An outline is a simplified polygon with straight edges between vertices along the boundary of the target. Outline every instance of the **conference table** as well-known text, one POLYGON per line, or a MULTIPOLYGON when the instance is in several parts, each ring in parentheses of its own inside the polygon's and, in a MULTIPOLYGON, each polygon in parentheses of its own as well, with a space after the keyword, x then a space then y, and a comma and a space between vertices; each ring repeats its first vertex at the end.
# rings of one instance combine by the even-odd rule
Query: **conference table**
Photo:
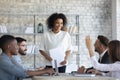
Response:
POLYGON ((34 76, 29 80, 120 80, 115 78, 109 77, 95 76, 94 75, 90 76, 82 75, 76 75, 78 76, 74 75, 68 74, 63 73, 65 74, 61 74, 54 76, 56 75, 46 76, 34 76))

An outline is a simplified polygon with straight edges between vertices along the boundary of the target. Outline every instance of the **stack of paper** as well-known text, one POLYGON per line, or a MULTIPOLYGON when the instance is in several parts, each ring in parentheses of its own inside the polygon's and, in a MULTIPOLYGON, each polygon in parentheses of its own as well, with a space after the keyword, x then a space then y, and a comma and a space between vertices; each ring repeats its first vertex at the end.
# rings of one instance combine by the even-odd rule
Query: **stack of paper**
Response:
POLYGON ((50 55, 53 60, 52 61, 52 67, 55 68, 55 66, 54 62, 55 64, 54 60, 58 61, 57 62, 57 67, 60 67, 64 65, 59 64, 64 60, 65 54, 65 53, 62 49, 61 47, 59 47, 49 50, 50 55))

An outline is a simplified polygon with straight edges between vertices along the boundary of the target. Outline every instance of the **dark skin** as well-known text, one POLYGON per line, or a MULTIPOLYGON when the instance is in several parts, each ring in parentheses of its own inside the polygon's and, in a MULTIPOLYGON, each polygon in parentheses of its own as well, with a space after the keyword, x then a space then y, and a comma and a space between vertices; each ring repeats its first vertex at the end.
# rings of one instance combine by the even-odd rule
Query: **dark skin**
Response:
MULTIPOLYGON (((54 24, 54 28, 51 30, 56 34, 61 31, 61 30, 63 27, 63 20, 60 18, 59 18, 55 20, 54 24)), ((66 51, 64 60, 59 64, 64 65, 66 64, 68 59, 70 55, 70 50, 66 51)), ((46 53, 45 52, 45 51, 40 50, 40 52, 48 61, 52 61, 52 58, 46 53)))
MULTIPOLYGON (((5 47, 4 54, 5 52, 7 56, 8 55, 10 57, 12 57, 12 55, 16 55, 17 52, 18 54, 18 45, 16 40, 14 40, 9 43, 5 45, 5 47)), ((52 69, 45 69, 43 70, 37 70, 33 71, 27 70, 26 73, 30 76, 34 76, 46 74, 50 74, 50 75, 54 74, 54 70, 52 69)))

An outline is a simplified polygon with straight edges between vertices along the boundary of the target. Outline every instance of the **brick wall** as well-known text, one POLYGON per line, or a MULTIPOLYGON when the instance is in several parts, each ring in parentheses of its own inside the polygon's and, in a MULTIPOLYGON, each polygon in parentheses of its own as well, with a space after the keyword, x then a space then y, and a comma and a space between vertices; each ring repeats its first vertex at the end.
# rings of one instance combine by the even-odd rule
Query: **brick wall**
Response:
POLYGON ((117 6, 116 4, 116 29, 117 35, 117 39, 120 40, 120 0, 116 0, 117 4, 116 2, 117 6))
POLYGON ((119 28, 120 24, 120 0, 113 0, 112 3, 112 39, 116 39, 120 40, 120 34, 119 36, 120 32, 120 26, 119 28))
MULTIPOLYGON (((94 42, 97 36, 100 35, 104 35, 108 37, 110 40, 112 37, 112 17, 111 19, 112 11, 112 0, 0 0, 0 13, 3 14, 41 14, 39 15, 45 14, 49 15, 55 12, 61 12, 67 14, 65 15, 70 14, 74 15, 78 14, 79 16, 79 30, 80 34, 79 38, 80 42, 80 66, 83 65, 87 67, 91 66, 91 64, 89 60, 90 59, 88 53, 88 52, 85 45, 85 37, 86 35, 90 35, 93 39, 93 43, 94 42)), ((74 59, 77 56, 73 56, 74 59)), ((71 22, 70 24, 72 24, 71 22)))

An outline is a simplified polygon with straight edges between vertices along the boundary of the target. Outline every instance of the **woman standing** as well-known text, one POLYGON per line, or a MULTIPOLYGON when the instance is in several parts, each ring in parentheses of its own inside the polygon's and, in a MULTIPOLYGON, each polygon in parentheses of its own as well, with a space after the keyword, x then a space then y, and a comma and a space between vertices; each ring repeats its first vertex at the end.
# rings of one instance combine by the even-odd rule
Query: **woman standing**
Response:
POLYGON ((50 55, 49 50, 59 47, 61 48, 65 55, 64 58, 64 60, 59 63, 62 65, 62 66, 58 68, 59 73, 65 73, 66 66, 71 50, 71 45, 72 47, 71 42, 71 38, 68 32, 64 31, 63 30, 63 29, 67 23, 67 19, 65 15, 61 13, 55 13, 50 16, 49 17, 47 20, 47 23, 49 31, 43 34, 41 45, 40 49, 40 53, 45 57, 46 61, 45 60, 46 66, 46 68, 48 68, 52 67, 51 62, 53 60, 50 55))

